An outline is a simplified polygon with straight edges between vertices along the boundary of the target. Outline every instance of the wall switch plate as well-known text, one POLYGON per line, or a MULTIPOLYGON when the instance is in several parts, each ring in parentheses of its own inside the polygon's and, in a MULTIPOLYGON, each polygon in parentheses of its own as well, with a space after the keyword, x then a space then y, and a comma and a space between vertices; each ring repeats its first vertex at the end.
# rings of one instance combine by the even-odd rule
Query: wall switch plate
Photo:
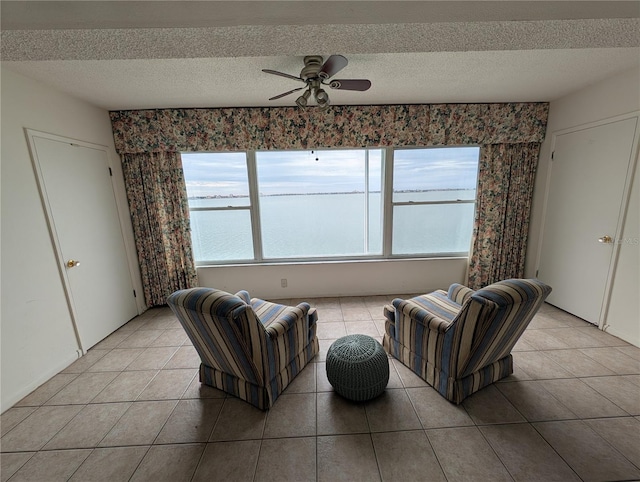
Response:
POLYGON ((286 279, 282 278, 284 279, 281 279, 281 286, 282 288, 286 288, 288 284, 286 279))

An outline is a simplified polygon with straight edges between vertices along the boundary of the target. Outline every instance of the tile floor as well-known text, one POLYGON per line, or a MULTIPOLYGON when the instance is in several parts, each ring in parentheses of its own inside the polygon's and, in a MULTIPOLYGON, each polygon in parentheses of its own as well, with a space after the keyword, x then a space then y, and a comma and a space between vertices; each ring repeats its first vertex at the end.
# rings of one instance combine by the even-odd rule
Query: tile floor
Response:
POLYGON ((401 365, 391 359, 391 378, 386 392, 370 403, 349 403, 333 392, 325 376, 325 353, 332 341, 345 334, 364 333, 381 339, 384 328, 382 305, 393 297, 310 299, 319 310, 320 355, 304 369, 267 414, 197 381, 198 356, 168 308, 156 308, 135 319, 94 347, 84 356, 1 415, 1 480, 20 481, 214 481, 391 481, 612 480, 640 480, 640 350, 572 316, 545 304, 514 349, 515 374, 477 393, 458 406, 452 405, 401 365))

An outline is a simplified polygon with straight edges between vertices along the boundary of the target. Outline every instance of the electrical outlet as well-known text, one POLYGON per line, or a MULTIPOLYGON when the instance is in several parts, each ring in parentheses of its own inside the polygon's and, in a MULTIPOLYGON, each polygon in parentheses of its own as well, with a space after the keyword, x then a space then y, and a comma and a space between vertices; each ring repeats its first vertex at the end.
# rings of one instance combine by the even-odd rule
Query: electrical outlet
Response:
POLYGON ((283 279, 285 278, 281 279, 281 286, 282 288, 286 288, 288 284, 287 279, 283 279))

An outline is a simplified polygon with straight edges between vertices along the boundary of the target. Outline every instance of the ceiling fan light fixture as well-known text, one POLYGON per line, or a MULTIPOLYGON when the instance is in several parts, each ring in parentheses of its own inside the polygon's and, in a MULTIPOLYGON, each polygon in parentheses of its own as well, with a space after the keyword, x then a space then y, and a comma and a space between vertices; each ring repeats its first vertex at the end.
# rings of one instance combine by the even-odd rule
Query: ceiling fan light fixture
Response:
POLYGON ((329 97, 326 91, 320 88, 317 88, 315 92, 315 98, 318 104, 321 105, 328 104, 329 100, 329 97))
POLYGON ((296 99, 296 104, 300 107, 305 107, 307 106, 307 102, 311 94, 311 90, 306 90, 303 94, 296 99))
POLYGON ((321 95, 316 98, 317 104, 320 109, 325 109, 329 106, 330 102, 330 100, 327 94, 325 92, 324 95, 321 95))

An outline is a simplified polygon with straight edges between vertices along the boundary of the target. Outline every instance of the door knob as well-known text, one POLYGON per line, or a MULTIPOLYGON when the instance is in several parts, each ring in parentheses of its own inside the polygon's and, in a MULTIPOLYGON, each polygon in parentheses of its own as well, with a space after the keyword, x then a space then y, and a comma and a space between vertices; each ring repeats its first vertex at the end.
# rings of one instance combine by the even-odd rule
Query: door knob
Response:
POLYGON ((609 244, 613 243, 613 240, 611 236, 607 235, 604 236, 599 238, 598 241, 601 243, 605 244, 609 244))
POLYGON ((66 265, 69 269, 70 268, 76 267, 80 265, 80 262, 76 260, 71 259, 67 261, 66 265))

